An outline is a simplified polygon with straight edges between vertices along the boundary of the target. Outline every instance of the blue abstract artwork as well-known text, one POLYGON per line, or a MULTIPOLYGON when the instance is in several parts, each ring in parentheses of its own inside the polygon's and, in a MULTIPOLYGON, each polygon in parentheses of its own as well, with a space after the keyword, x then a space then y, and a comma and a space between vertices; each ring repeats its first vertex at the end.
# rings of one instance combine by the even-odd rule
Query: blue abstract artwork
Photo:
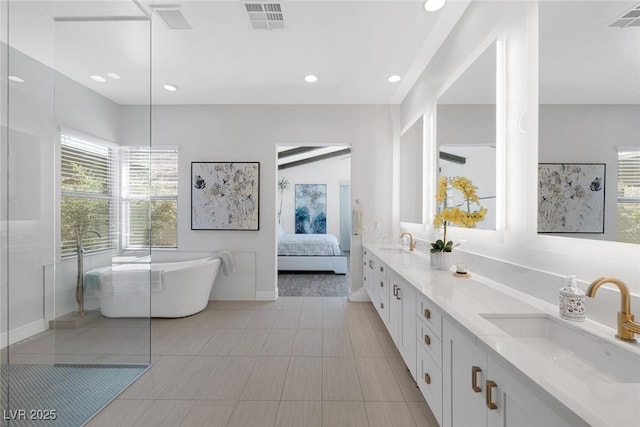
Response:
POLYGON ((326 234, 326 184, 295 184, 295 234, 326 234))

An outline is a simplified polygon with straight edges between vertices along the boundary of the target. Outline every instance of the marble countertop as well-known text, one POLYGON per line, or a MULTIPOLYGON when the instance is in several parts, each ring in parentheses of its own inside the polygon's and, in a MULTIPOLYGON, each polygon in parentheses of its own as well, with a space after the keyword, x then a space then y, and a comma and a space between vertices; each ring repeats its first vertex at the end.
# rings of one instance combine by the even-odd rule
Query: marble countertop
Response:
MULTIPOLYGON (((573 322, 560 318, 556 306, 470 272, 470 278, 455 277, 451 271, 440 271, 430 266, 428 254, 409 251, 387 245, 365 242, 363 246, 437 305, 445 314, 477 337, 477 343, 491 350, 522 374, 537 384, 552 397, 589 424, 595 426, 640 426, 640 343, 624 343, 614 338, 616 331, 595 321, 573 322), (530 315, 547 317, 558 322, 567 333, 591 340, 598 352, 592 358, 603 363, 568 364, 563 359, 567 352, 566 348, 553 355, 532 351, 531 342, 513 337, 481 315, 519 317, 530 315), (635 372, 619 372, 615 375, 610 375, 620 357, 636 368, 635 372)), ((554 348, 546 348, 553 354, 554 348)))

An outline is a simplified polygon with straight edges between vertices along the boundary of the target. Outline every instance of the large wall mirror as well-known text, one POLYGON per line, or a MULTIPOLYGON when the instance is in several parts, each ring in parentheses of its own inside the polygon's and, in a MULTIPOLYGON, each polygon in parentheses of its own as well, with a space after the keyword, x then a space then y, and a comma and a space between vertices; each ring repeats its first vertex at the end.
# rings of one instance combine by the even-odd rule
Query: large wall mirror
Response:
POLYGON ((439 177, 463 177, 469 179, 476 188, 477 203, 467 204, 460 191, 448 191, 447 202, 448 206, 456 206, 465 211, 478 211, 480 206, 487 210, 484 219, 476 224, 476 228, 496 230, 496 158, 496 111, 497 49, 495 41, 485 49, 446 90, 437 100, 437 133, 438 163, 439 177))
POLYGON ((400 143, 400 220, 403 222, 423 224, 423 153, 424 116, 420 116, 401 136, 400 143))
POLYGON ((547 232, 563 236, 635 243, 640 242, 640 8, 637 1, 561 1, 539 2, 539 149, 538 198, 538 233, 547 232))

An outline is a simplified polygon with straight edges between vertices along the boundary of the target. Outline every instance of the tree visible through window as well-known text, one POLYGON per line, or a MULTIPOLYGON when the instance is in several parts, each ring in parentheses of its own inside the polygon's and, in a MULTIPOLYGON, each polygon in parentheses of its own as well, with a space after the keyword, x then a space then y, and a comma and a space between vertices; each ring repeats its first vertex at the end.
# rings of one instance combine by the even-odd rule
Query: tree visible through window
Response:
POLYGON ((73 255, 76 251, 76 238, 81 239, 86 252, 109 249, 113 246, 113 233, 114 221, 112 221, 113 195, 112 181, 113 173, 112 151, 108 148, 67 134, 61 134, 61 252, 62 256, 73 255))
POLYGON ((176 149, 137 147, 128 147, 123 150, 122 162, 123 166, 122 181, 122 210, 124 246, 129 248, 162 247, 169 248, 177 247, 177 216, 178 154, 176 149))
POLYGON ((617 241, 621 242, 636 243, 640 243, 640 151, 636 150, 620 150, 618 157, 618 170, 617 191, 618 195, 617 210, 617 241))

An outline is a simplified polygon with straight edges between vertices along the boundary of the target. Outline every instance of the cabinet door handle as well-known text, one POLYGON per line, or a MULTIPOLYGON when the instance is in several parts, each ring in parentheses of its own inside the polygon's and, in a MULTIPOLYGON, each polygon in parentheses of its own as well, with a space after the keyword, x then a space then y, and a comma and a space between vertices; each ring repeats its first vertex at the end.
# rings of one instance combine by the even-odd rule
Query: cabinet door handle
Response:
POLYGON ((497 387, 497 385, 494 381, 490 380, 486 380, 485 384, 486 388, 486 405, 490 410, 494 410, 497 409, 497 405, 493 402, 492 395, 492 389, 496 387, 497 387))
POLYGON ((430 336, 425 334, 424 339, 426 345, 429 346, 430 346, 431 342, 430 336))
POLYGON ((424 376, 424 380, 426 384, 431 384, 431 379, 429 374, 427 373, 425 373, 424 376))
POLYGON ((428 309, 424 309, 424 316, 426 319, 430 319, 431 315, 430 310, 428 309))
POLYGON ((398 287, 396 294, 396 296, 397 300, 401 300, 402 296, 402 289, 398 287))
POLYGON ((477 377, 478 373, 482 372, 481 368, 477 366, 472 366, 471 375, 471 380, 472 390, 477 393, 481 392, 481 388, 478 386, 477 381, 477 377))
POLYGON ((393 295, 397 297, 398 286, 397 285, 393 285, 393 295))

